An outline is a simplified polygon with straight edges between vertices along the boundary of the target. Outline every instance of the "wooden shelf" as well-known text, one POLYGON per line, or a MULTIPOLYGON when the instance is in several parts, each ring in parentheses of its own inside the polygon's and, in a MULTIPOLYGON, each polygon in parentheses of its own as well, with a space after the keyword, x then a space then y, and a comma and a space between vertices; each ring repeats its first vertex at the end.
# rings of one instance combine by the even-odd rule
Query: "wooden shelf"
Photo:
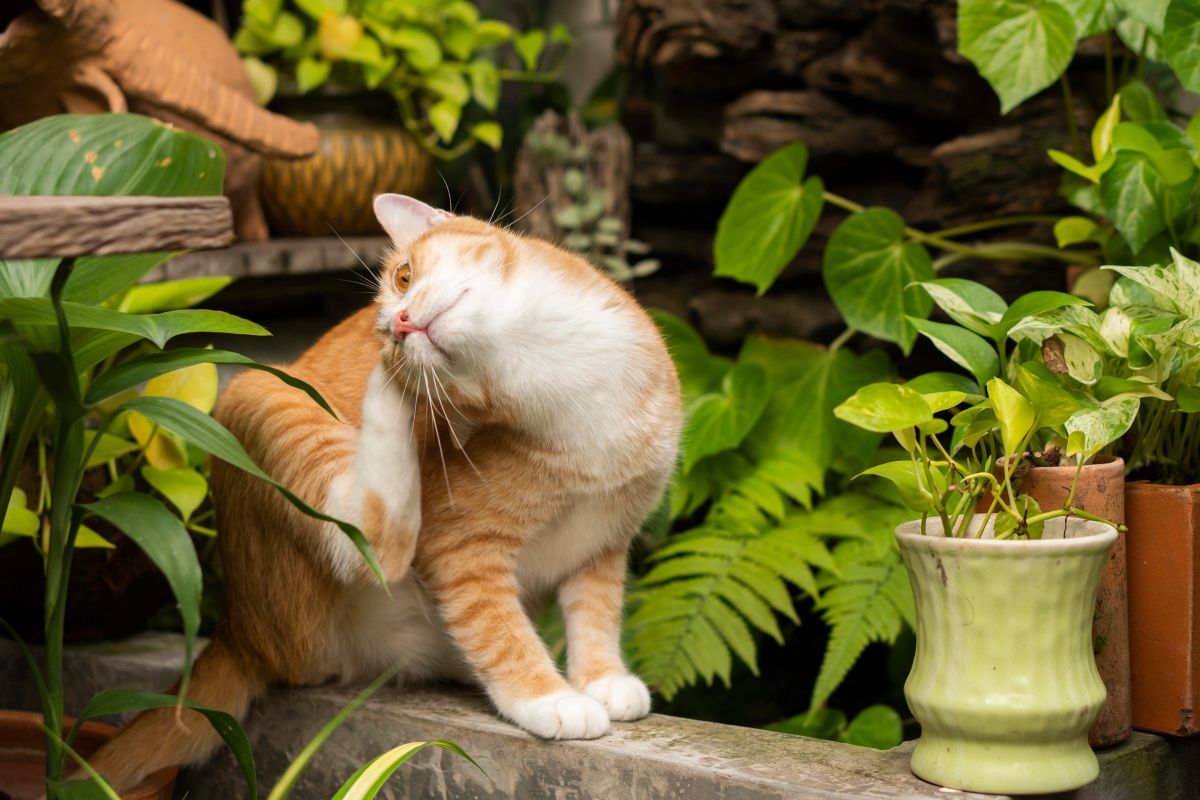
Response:
POLYGON ((290 238, 274 239, 263 242, 241 242, 220 250, 193 251, 174 258, 149 273, 144 280, 151 281, 222 275, 237 278, 282 276, 333 272, 363 268, 364 263, 373 270, 377 267, 381 255, 390 242, 387 236, 346 236, 343 241, 335 237, 290 238))

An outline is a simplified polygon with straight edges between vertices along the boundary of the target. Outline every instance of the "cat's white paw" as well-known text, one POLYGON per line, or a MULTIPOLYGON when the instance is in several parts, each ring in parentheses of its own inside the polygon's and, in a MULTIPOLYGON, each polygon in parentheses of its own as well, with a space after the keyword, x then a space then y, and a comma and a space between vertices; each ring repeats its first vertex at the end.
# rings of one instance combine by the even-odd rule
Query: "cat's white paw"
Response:
POLYGON ((595 700, 571 690, 565 690, 541 697, 515 703, 508 711, 508 716, 521 728, 540 737, 548 739, 593 739, 603 735, 609 730, 609 718, 603 706, 595 700))
POLYGON ((613 675, 598 679, 586 685, 583 690, 584 694, 603 705, 609 718, 614 721, 625 721, 641 719, 650 713, 650 694, 646 686, 637 676, 627 675, 613 675))
POLYGON ((370 428, 381 434, 390 434, 398 431, 408 434, 410 421, 412 401, 404 397, 401 379, 388 373, 383 365, 379 364, 374 369, 369 379, 363 402, 363 419, 364 427, 370 428))

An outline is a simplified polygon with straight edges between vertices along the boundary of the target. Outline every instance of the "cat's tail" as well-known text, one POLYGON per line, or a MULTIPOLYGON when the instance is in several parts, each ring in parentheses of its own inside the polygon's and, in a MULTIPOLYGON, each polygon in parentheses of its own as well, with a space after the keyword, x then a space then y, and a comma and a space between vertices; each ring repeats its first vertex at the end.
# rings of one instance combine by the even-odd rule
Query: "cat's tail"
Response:
MULTIPOLYGON (((166 766, 197 764, 209 758, 222 742, 221 738, 207 719, 192 710, 167 707, 143 712, 88 759, 88 763, 119 791, 130 788, 152 773, 166 766)), ((266 689, 268 682, 255 660, 241 658, 217 636, 207 646, 195 662, 186 699, 230 714, 241 721, 251 702, 266 689)), ((177 692, 178 686, 169 691, 177 692)))

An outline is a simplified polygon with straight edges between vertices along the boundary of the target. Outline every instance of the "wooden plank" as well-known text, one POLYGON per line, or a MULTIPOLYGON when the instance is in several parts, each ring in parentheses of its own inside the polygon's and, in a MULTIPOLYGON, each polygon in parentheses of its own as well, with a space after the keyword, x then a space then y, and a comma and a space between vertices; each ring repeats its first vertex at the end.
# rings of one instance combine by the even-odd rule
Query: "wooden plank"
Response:
POLYGON ((227 246, 232 240, 232 214, 226 197, 65 197, 0 195, 0 259, 59 257, 217 248, 227 246))
POLYGON ((238 242, 225 249, 191 252, 173 258, 146 275, 142 282, 211 276, 228 276, 238 279, 317 274, 353 270, 368 284, 372 279, 370 272, 376 269, 390 240, 387 236, 347 236, 340 240, 334 237, 277 238, 261 242, 238 242))

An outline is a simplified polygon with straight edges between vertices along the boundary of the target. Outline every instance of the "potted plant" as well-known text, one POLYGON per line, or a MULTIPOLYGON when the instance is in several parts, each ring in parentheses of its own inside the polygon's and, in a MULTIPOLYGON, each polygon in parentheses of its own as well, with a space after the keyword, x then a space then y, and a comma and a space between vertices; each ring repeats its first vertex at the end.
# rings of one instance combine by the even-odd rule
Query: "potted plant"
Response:
MULTIPOLYGON (((132 284, 170 254, 146 254, 5 262, 0 289, 0 443, 6 456, 0 464, 0 527, 21 516, 20 504, 13 504, 18 469, 44 414, 49 414, 53 463, 47 464, 50 504, 44 530, 45 602, 44 614, 45 668, 43 673, 26 649, 44 709, 37 726, 46 734, 45 780, 50 797, 70 794, 63 786, 79 727, 91 716, 165 706, 186 706, 204 715, 237 750, 249 782, 254 777, 245 736, 230 716, 184 700, 199 617, 201 570, 184 522, 155 497, 134 488, 84 503, 79 491, 87 467, 123 414, 136 413, 202 450, 234 463, 278 487, 299 510, 335 522, 352 537, 378 574, 377 565, 360 532, 309 507, 258 469, 230 434, 204 412, 174 397, 127 394, 140 384, 197 364, 231 363, 270 371, 322 402, 313 389, 283 373, 226 350, 184 348, 120 358, 122 352, 147 340, 160 349, 172 338, 185 332, 266 334, 259 326, 221 312, 185 309, 148 314, 103 307, 98 303, 132 284), (100 693, 68 729, 63 706, 63 635, 72 561, 83 525, 91 519, 106 520, 138 544, 164 575, 180 607, 187 655, 178 697, 114 690, 100 693), (88 419, 96 411, 102 416, 94 426, 88 419)), ((0 194, 19 196, 56 192, 87 196, 132 194, 193 195, 220 194, 223 166, 220 150, 206 140, 138 115, 52 116, 0 136, 0 194)), ((156 249, 153 245, 179 235, 173 227, 156 239, 148 232, 127 249, 156 249)), ((76 240, 59 246, 75 254, 79 241, 88 241, 87 213, 81 213, 76 240)), ((214 242, 229 232, 202 230, 187 241, 214 242)), ((4 239, 9 258, 22 244, 21 237, 4 239)), ((188 220, 195 225, 214 216, 198 208, 188 220)), ((99 239, 111 250, 112 230, 99 239)))
POLYGON ((244 0, 242 24, 234 38, 264 104, 274 99, 274 110, 316 123, 323 133, 319 154, 303 161, 268 160, 264 168, 263 201, 273 231, 293 235, 328 235, 330 227, 342 234, 372 234, 378 229, 370 206, 374 195, 384 191, 420 195, 426 191, 434 168, 429 154, 446 161, 468 153, 478 142, 498 150, 504 133, 496 117, 502 82, 511 80, 545 82, 555 80, 559 64, 540 70, 547 45, 567 45, 573 40, 564 26, 521 32, 498 20, 482 19, 475 5, 465 0, 439 0, 423 3, 397 3, 372 0, 244 0), (509 46, 515 51, 521 67, 509 70, 497 61, 498 48, 509 46))
POLYGON ((1088 408, 1069 411, 1059 387, 1018 365, 1018 383, 994 377, 986 381, 985 396, 973 396, 918 380, 916 388, 881 382, 864 388, 834 410, 836 417, 873 432, 892 433, 910 458, 873 467, 863 473, 889 479, 920 519, 898 526, 895 536, 909 574, 916 609, 917 651, 904 694, 923 732, 911 759, 914 772, 924 779, 957 789, 1014 794, 1066 791, 1088 784, 1100 771, 1088 741, 1088 730, 1099 715, 1106 694, 1092 655, 1092 617, 1096 591, 1110 551, 1118 539, 1117 529, 1108 521, 1074 506, 1075 489, 1086 462, 1123 432, 1121 420, 1088 408), (1065 457, 1074 460, 1075 481, 1063 506, 1046 510, 1014 484, 1029 465, 1030 443, 1065 435, 1065 457), (948 422, 936 415, 970 403, 948 422), (948 445, 937 437, 954 426, 948 445))

